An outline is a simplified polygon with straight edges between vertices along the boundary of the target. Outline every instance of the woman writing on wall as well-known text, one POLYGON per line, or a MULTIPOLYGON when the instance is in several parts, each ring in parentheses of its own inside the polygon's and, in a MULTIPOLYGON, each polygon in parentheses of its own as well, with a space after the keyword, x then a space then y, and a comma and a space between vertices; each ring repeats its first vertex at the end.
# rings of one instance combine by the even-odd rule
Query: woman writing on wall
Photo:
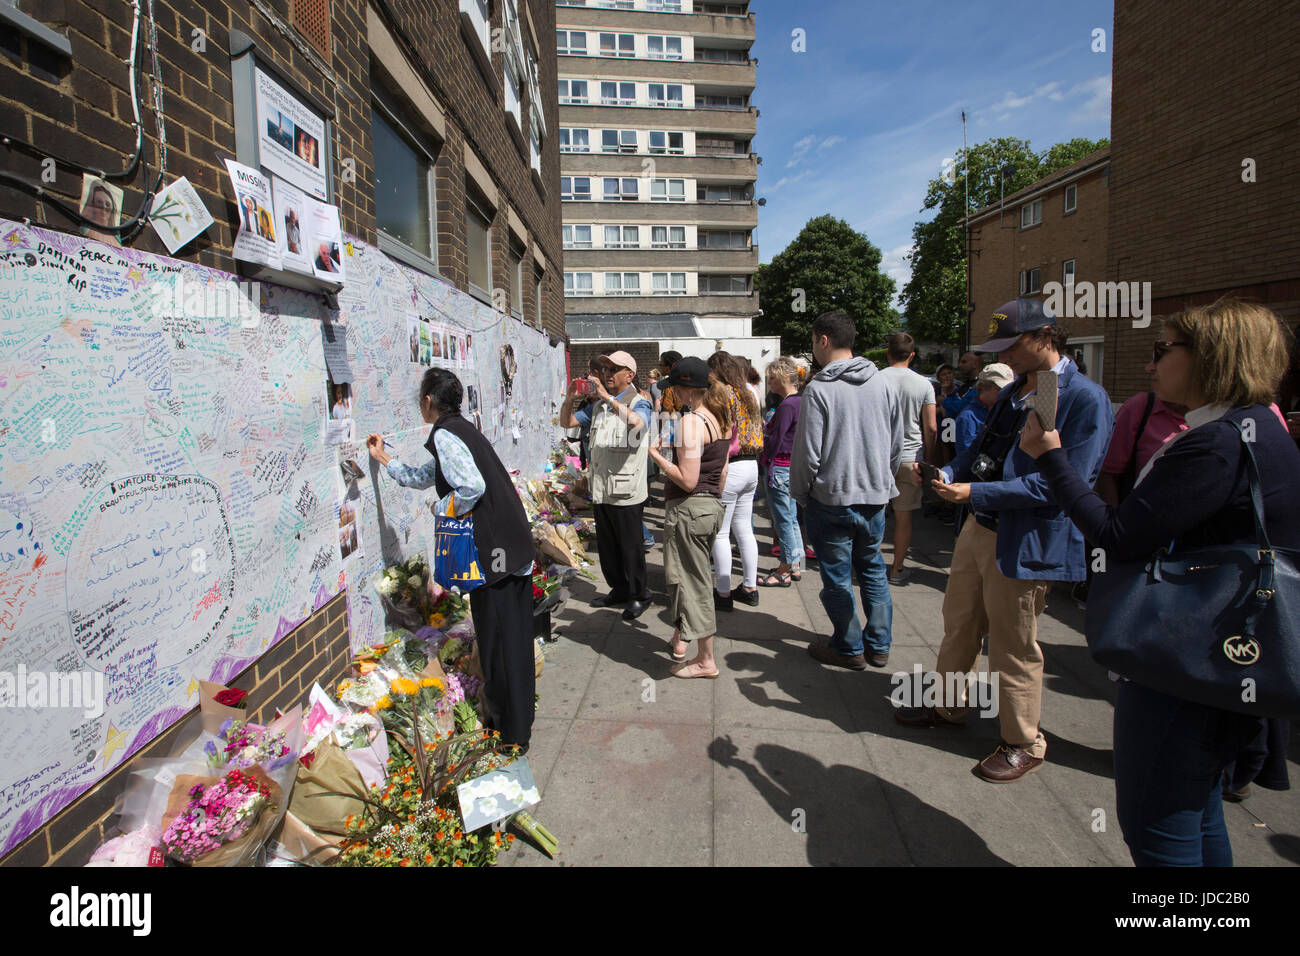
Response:
POLYGON ((439 498, 435 514, 474 517, 474 538, 485 583, 468 593, 482 667, 490 726, 501 733, 502 742, 528 750, 535 708, 535 670, 533 634, 532 572, 534 545, 525 511, 507 472, 489 442, 460 412, 464 392, 458 378, 449 370, 434 367, 424 373, 418 403, 423 421, 434 425, 425 446, 433 457, 417 470, 386 454, 382 434, 370 434, 366 440, 370 454, 398 484, 412 488, 436 487, 439 498))

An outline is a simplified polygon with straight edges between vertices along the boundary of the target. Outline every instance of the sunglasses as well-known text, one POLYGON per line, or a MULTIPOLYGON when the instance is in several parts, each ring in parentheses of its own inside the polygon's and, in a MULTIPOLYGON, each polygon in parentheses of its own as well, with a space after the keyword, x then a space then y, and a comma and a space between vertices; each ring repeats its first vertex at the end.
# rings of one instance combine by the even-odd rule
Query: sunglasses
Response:
POLYGON ((1190 344, 1186 342, 1167 340, 1163 341, 1157 341, 1153 343, 1152 362, 1157 363, 1170 351, 1176 347, 1190 348, 1190 344))

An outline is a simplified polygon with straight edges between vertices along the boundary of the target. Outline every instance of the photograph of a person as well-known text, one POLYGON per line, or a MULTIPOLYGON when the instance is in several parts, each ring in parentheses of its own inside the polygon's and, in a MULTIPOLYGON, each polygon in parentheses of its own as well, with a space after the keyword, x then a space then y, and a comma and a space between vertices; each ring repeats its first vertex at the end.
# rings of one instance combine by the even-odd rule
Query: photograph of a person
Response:
POLYGON ((333 386, 333 396, 331 407, 330 417, 335 420, 344 420, 352 417, 352 403, 349 383, 342 383, 333 386))
POLYGON ((263 238, 273 242, 275 238, 273 223, 273 219, 270 211, 259 205, 257 208, 257 232, 263 238))
POLYGON ((340 528, 339 532, 340 554, 341 558, 346 560, 358 549, 358 541, 357 526, 355 520, 340 528))
POLYGON ((296 209, 291 207, 286 212, 284 218, 285 235, 286 247, 290 253, 299 254, 301 250, 301 224, 296 209))
POLYGON ((430 327, 426 320, 419 320, 419 327, 420 345, 419 358, 419 364, 426 366, 431 365, 433 354, 433 337, 431 333, 430 327))
POLYGON ((318 143, 316 139, 304 130, 298 129, 296 133, 296 145, 295 150, 299 158, 314 168, 318 167, 318 143))
POLYGON ((327 240, 322 240, 318 244, 315 266, 318 270, 335 273, 341 272, 338 245, 327 240))
POLYGON ((440 330, 432 329, 432 359, 441 359, 444 355, 443 343, 444 339, 444 335, 440 330))
POLYGON ((420 324, 418 319, 408 318, 410 354, 410 361, 413 363, 419 363, 420 359, 420 324))
POLYGON ((81 215, 100 226, 113 227, 120 225, 123 191, 101 179, 83 174, 83 188, 81 202, 81 215))

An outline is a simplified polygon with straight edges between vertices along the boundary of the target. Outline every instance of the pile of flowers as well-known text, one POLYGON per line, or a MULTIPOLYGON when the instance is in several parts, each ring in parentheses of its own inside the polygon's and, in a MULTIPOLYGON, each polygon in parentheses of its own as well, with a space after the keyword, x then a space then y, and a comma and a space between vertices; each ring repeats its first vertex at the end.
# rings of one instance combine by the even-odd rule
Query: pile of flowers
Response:
POLYGON ((183 862, 190 862, 244 835, 253 825, 261 812, 269 806, 270 790, 266 783, 261 783, 237 770, 232 770, 218 783, 207 786, 196 784, 189 792, 190 800, 183 812, 175 818, 162 835, 162 840, 170 856, 183 862))
POLYGON ((245 768, 258 764, 266 764, 268 770, 276 770, 293 758, 284 732, 270 733, 260 726, 239 720, 227 719, 220 727, 217 741, 209 741, 204 748, 209 764, 216 768, 229 767, 233 769, 245 768))
POLYGON ((396 603, 408 603, 418 608, 427 606, 427 584, 430 572, 422 554, 416 554, 402 562, 386 568, 375 582, 375 589, 383 596, 391 599, 396 603))

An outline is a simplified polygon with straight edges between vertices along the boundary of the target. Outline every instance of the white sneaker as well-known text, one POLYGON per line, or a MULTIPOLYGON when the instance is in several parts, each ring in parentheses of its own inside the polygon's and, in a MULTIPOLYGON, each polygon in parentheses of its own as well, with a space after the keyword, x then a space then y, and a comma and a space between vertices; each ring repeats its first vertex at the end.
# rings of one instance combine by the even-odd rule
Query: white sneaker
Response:
POLYGON ((890 584, 901 585, 905 584, 910 577, 911 569, 905 566, 901 570, 896 572, 891 569, 888 573, 887 577, 890 584))

